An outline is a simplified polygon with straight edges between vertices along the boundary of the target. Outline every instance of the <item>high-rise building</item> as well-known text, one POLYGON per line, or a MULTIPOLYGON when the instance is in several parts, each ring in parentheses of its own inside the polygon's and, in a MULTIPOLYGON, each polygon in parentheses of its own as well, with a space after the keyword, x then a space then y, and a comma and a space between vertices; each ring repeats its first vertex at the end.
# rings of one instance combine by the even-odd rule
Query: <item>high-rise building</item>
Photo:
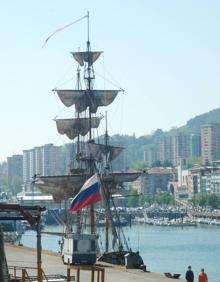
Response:
POLYGON ((40 174, 40 175, 44 176, 64 174, 66 165, 65 164, 65 149, 61 146, 55 146, 52 144, 47 144, 45 145, 40 147, 36 147, 32 149, 23 151, 23 183, 26 184, 30 184, 33 179, 34 175, 40 174))
POLYGON ((203 164, 210 164, 214 161, 220 160, 220 123, 212 123, 201 126, 201 146, 202 158, 203 164))
POLYGON ((30 182, 30 165, 29 150, 23 150, 23 183, 27 183, 30 182))
POLYGON ((144 152, 144 163, 149 167, 151 167, 155 161, 157 161, 156 155, 155 148, 149 148, 145 151, 144 152))
POLYGON ((189 139, 190 147, 190 157, 201 157, 201 135, 195 134, 191 134, 189 139))
POLYGON ((174 166, 179 164, 180 160, 189 158, 189 137, 188 135, 181 132, 175 130, 175 131, 172 132, 162 137, 160 141, 159 148, 159 160, 163 163, 166 161, 170 162, 174 166))
POLYGON ((43 146, 42 147, 42 175, 47 176, 52 175, 53 168, 54 164, 54 148, 53 144, 47 144, 43 146))
POLYGON ((9 189, 12 190, 13 188, 13 178, 17 176, 22 178, 23 174, 22 168, 23 166, 23 160, 22 155, 14 155, 12 156, 7 158, 7 184, 9 189))
POLYGON ((36 147, 34 148, 35 158, 35 173, 41 175, 43 174, 43 170, 42 155, 42 147, 36 147))
POLYGON ((162 164, 166 161, 167 161, 173 164, 173 156, 172 151, 173 153, 172 142, 172 136, 166 135, 161 138, 159 145, 159 160, 162 164))
POLYGON ((172 160, 173 165, 177 165, 179 164, 181 160, 187 159, 189 156, 189 137, 188 135, 181 132, 176 132, 178 133, 173 134, 173 146, 172 144, 173 150, 173 162, 172 160))

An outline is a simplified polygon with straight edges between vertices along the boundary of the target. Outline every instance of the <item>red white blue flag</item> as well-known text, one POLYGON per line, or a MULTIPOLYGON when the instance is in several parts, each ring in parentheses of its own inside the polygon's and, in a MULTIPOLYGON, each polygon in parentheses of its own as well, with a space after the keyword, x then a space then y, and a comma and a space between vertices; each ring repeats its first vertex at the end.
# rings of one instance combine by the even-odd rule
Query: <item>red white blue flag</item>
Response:
POLYGON ((97 174, 94 175, 86 181, 78 193, 73 199, 71 203, 70 211, 77 211, 90 204, 93 204, 101 200, 100 185, 97 174))

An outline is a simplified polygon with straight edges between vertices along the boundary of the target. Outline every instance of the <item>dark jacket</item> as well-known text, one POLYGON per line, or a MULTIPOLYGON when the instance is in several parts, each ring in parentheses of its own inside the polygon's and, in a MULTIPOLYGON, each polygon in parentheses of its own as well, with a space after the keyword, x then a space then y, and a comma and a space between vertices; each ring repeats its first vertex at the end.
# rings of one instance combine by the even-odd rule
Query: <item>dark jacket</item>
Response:
POLYGON ((192 270, 188 270, 186 273, 185 277, 187 281, 188 282, 194 282, 194 275, 192 270))

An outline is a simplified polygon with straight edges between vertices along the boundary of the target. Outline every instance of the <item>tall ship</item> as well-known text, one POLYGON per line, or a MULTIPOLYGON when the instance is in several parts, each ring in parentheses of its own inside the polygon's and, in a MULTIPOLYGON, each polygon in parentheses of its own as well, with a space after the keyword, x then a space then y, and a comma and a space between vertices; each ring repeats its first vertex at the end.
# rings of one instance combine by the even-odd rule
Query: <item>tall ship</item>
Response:
POLYGON ((53 89, 65 107, 73 107, 73 115, 69 118, 55 120, 58 133, 66 136, 75 143, 76 152, 72 158, 68 175, 54 176, 38 176, 36 180, 36 185, 42 192, 51 194, 55 201, 67 201, 78 193, 85 182, 95 174, 98 174, 102 192, 102 201, 104 209, 105 233, 105 248, 104 253, 100 253, 98 246, 95 245, 95 238, 97 238, 96 214, 94 204, 89 205, 89 214, 90 237, 82 231, 82 219, 85 215, 85 211, 77 211, 77 228, 75 232, 72 232, 72 227, 68 220, 69 214, 67 214, 66 229, 66 233, 62 243, 64 263, 74 264, 79 263, 89 264, 94 263, 94 253, 99 252, 99 260, 115 263, 124 264, 126 254, 134 257, 134 264, 139 266, 144 263, 138 253, 131 251, 126 241, 120 223, 117 228, 114 223, 115 220, 120 221, 112 195, 123 188, 123 183, 135 181, 140 175, 140 172, 122 172, 113 170, 112 161, 119 156, 123 149, 122 147, 110 145, 108 131, 107 112, 104 117, 98 113, 99 107, 106 107, 113 103, 121 89, 98 89, 94 88, 95 76, 94 66, 103 51, 93 51, 91 46, 89 30, 89 12, 86 17, 88 30, 86 46, 86 51, 81 51, 71 52, 72 57, 76 62, 76 73, 77 81, 75 89, 53 89), (103 137, 98 139, 95 135, 102 119, 105 120, 105 132, 103 137), (81 254, 80 255, 79 246, 83 249, 87 245, 91 247, 90 250, 91 257, 81 254), (65 248, 69 248, 69 244, 72 239, 75 243, 78 239, 78 247, 71 243, 71 255, 69 252, 67 260, 65 254, 65 248), (81 72, 83 75, 84 87, 81 86, 81 72), (113 240, 109 240, 111 234, 113 240), (112 207, 114 210, 114 216, 112 212, 112 207), (116 230, 120 227, 122 230, 116 230), (98 142, 101 138, 102 142, 98 142))

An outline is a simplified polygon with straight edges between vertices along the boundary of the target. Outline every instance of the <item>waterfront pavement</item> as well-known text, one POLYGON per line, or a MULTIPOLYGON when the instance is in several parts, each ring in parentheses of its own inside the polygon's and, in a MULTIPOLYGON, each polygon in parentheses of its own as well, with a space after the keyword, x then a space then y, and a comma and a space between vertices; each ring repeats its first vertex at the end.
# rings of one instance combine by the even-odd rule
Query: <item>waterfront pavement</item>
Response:
MULTIPOLYGON (((113 266, 109 264, 102 264, 103 267, 105 267, 105 282, 110 282, 114 281, 121 282, 129 282, 133 281, 138 282, 171 282, 175 280, 181 282, 185 280, 179 278, 178 280, 165 277, 163 274, 154 273, 150 272, 143 272, 142 270, 130 269, 126 269, 125 267, 117 266, 113 266)), ((14 245, 6 244, 5 246, 5 250, 8 266, 32 267, 35 268, 37 267, 37 256, 36 249, 14 245)), ((50 275, 59 274, 66 275, 67 271, 66 266, 62 263, 61 259, 60 254, 46 251, 42 251, 42 266, 44 271, 46 275, 50 275)), ((81 282, 91 281, 90 274, 88 271, 81 271, 80 280, 81 282)), ((36 271, 31 269, 27 269, 31 275, 36 275, 36 271)), ((71 271, 71 274, 74 275, 74 271, 71 271)))

